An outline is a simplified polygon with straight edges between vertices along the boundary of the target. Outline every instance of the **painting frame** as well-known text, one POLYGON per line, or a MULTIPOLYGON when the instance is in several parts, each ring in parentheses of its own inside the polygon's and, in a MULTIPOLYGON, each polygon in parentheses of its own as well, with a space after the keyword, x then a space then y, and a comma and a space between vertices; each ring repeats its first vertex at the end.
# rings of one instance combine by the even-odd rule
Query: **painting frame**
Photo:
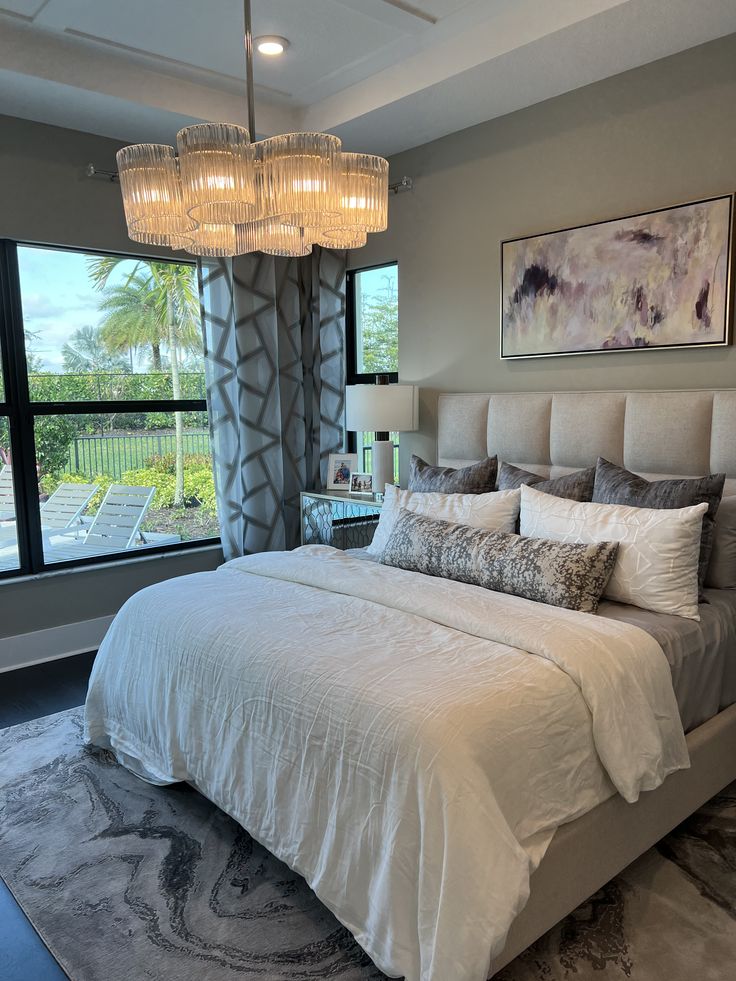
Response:
POLYGON ((351 483, 352 474, 357 471, 358 465, 358 453, 330 453, 328 460, 328 471, 327 490, 333 491, 337 490, 349 492, 351 483), (337 480, 336 476, 343 463, 347 469, 347 475, 345 480, 337 480))
POLYGON ((505 239, 500 243, 500 259, 501 269, 499 297, 500 305, 500 359, 506 361, 639 351, 684 350, 692 349, 697 350, 726 347, 732 343, 735 293, 734 256, 736 249, 736 195, 730 192, 640 212, 598 220, 541 233, 505 239), (698 340, 680 343, 632 344, 591 347, 572 350, 559 350, 516 352, 510 353, 504 346, 506 330, 506 299, 510 294, 511 284, 508 280, 507 270, 508 262, 508 247, 547 238, 549 236, 562 236, 610 224, 632 222, 700 205, 711 205, 721 202, 728 202, 728 218, 722 245, 726 255, 726 267, 719 297, 723 305, 723 326, 719 324, 718 337, 712 340, 698 340))

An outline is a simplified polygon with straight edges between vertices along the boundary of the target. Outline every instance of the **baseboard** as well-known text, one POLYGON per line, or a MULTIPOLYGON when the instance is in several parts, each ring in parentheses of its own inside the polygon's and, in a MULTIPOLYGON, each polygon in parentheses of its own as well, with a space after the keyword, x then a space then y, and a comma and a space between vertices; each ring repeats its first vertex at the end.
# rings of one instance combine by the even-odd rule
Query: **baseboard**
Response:
POLYGON ((95 650, 98 648, 113 618, 111 615, 57 626, 0 639, 0 673, 7 671, 95 650))

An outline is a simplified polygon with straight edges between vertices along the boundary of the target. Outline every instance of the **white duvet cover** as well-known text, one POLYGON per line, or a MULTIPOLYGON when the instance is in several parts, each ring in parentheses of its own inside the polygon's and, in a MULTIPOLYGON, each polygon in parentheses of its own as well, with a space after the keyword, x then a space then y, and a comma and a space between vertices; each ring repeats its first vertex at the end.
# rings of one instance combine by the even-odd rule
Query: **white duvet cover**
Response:
POLYGON ((114 750, 123 764, 156 782, 189 781, 304 877, 385 973, 412 981, 484 981, 510 925, 528 898, 529 878, 557 826, 582 814, 618 790, 629 802, 689 762, 667 662, 654 638, 635 626, 366 562, 321 545, 233 560, 215 572, 174 579, 143 590, 127 602, 112 624, 96 661, 85 710, 89 741, 114 750))

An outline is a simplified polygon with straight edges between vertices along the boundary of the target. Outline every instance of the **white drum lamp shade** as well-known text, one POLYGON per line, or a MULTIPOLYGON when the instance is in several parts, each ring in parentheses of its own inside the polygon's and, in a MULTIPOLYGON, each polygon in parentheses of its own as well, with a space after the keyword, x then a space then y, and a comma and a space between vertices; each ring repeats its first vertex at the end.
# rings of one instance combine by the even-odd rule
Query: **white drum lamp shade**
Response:
POLYGON ((382 492, 385 484, 394 482, 393 463, 393 445, 389 437, 390 432, 413 431, 418 428, 418 387, 412 385, 391 384, 353 385, 346 387, 346 429, 350 431, 373 432, 377 435, 372 448, 373 491, 382 492))

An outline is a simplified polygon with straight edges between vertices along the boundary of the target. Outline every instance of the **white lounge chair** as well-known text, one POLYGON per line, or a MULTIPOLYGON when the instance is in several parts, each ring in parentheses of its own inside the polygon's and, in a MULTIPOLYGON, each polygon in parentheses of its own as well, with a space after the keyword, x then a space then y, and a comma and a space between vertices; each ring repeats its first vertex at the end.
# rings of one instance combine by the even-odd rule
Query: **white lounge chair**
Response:
POLYGON ((111 551, 125 550, 133 546, 138 538, 145 543, 145 539, 139 530, 149 506, 155 494, 155 487, 130 486, 113 484, 111 485, 89 527, 82 545, 86 551, 98 550, 111 551))
POLYGON ((8 465, 3 465, 0 469, 0 521, 15 520, 15 507, 13 481, 12 468, 8 465))
MULTIPOLYGON (((79 523, 84 510, 100 488, 98 484, 78 484, 64 483, 59 485, 51 496, 41 506, 41 527, 44 532, 63 531, 79 523)), ((14 523, 4 526, 2 537, 7 538, 9 534, 15 535, 15 504, 12 481, 7 480, 4 467, 0 474, 0 520, 14 523)))
POLYGON ((78 525, 82 514, 95 494, 99 489, 99 485, 93 484, 82 484, 63 482, 40 507, 41 523, 44 530, 65 530, 78 525))

